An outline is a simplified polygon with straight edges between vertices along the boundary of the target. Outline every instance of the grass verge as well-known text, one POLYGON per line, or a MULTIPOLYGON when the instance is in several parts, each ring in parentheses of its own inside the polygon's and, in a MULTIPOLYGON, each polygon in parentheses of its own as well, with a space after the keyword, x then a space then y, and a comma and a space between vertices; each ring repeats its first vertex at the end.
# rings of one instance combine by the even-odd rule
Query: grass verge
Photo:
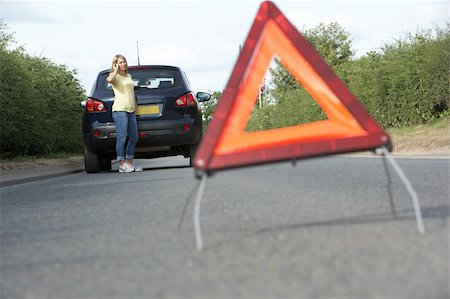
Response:
POLYGON ((48 156, 38 157, 30 157, 20 156, 12 159, 6 160, 0 160, 0 170, 14 170, 27 169, 39 167, 46 167, 83 165, 83 156, 71 153, 55 153, 48 156))
POLYGON ((394 153, 417 153, 440 154, 445 154, 450 155, 450 117, 446 117, 446 118, 435 121, 425 125, 420 125, 411 127, 397 128, 393 128, 387 130, 390 135, 393 142, 394 150, 393 148, 394 153))

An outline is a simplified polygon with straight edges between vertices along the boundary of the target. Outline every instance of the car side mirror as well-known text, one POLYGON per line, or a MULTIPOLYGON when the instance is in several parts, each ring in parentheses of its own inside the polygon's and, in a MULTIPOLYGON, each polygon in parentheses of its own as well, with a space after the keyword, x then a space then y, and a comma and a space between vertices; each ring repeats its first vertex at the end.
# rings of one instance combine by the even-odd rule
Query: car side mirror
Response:
POLYGON ((211 94, 210 94, 206 92, 198 92, 196 95, 197 99, 199 102, 203 102, 207 101, 211 99, 211 94))

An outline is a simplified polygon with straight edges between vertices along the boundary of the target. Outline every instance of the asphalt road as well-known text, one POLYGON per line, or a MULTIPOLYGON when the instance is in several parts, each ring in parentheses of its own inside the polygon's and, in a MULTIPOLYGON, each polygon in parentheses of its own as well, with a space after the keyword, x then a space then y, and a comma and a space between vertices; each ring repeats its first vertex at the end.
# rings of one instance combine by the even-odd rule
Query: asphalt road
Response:
POLYGON ((81 173, 1 188, 1 298, 396 298, 449 298, 449 160, 396 159, 419 196, 426 232, 422 237, 417 232, 412 201, 403 184, 390 167, 389 180, 382 159, 340 156, 299 161, 295 167, 288 162, 219 172, 207 180, 201 211, 204 251, 196 252, 193 221, 193 193, 198 183, 184 158, 161 159, 146 162, 144 172, 128 174, 111 173, 93 174, 81 173))

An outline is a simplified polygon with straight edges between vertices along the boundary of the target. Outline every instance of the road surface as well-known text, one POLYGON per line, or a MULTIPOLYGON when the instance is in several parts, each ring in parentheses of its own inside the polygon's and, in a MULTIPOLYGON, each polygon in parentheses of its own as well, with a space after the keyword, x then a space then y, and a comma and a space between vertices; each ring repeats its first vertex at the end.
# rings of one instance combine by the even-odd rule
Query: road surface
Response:
POLYGON ((218 172, 207 180, 201 211, 204 251, 196 252, 193 219, 193 200, 198 183, 186 158, 146 160, 144 172, 128 174, 111 173, 91 174, 81 173, 1 188, 1 298, 304 298, 449 298, 449 160, 417 159, 396 159, 419 196, 426 232, 424 236, 418 235, 412 202, 403 184, 390 167, 388 178, 382 158, 335 156, 300 161, 296 164, 282 163, 218 172))

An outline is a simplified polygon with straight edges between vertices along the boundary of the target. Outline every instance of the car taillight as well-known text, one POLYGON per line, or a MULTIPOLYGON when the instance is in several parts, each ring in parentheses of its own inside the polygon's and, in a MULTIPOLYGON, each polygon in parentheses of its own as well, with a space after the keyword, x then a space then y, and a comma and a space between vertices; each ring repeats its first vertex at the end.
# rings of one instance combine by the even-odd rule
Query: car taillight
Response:
POLYGON ((106 107, 104 103, 100 101, 91 98, 88 98, 87 102, 86 100, 86 111, 89 112, 101 112, 106 111, 106 107))
POLYGON ((178 107, 196 106, 195 96, 191 93, 187 93, 179 97, 175 100, 175 106, 178 107))
POLYGON ((91 134, 96 137, 100 137, 101 135, 101 131, 97 129, 96 129, 92 131, 91 134))

